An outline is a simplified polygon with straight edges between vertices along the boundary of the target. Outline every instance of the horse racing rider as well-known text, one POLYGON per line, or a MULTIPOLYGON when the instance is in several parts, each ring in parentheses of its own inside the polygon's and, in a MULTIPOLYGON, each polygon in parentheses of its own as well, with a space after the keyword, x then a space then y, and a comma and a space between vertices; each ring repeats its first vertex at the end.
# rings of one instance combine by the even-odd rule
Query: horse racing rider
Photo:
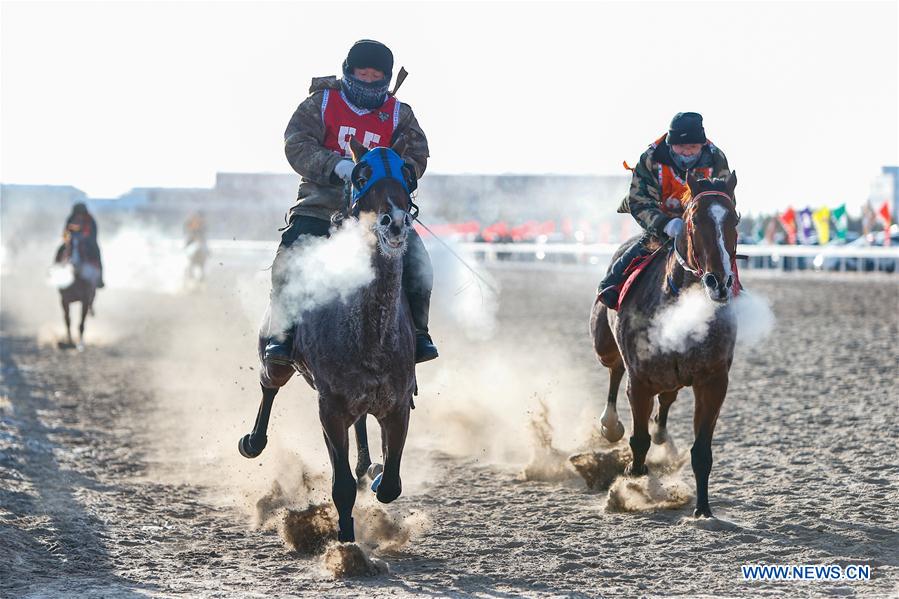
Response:
MULTIPOLYGON (((427 140, 409 105, 399 102, 388 90, 393 68, 393 54, 386 45, 372 40, 360 40, 353 45, 343 63, 343 78, 330 77, 312 78, 309 97, 301 103, 292 116, 285 132, 285 153, 290 164, 302 177, 297 201, 288 214, 288 225, 283 231, 281 242, 272 266, 272 289, 268 338, 263 357, 275 363, 289 363, 293 343, 294 315, 285 314, 285 307, 280 299, 287 282, 288 250, 307 236, 320 237, 329 235, 332 215, 344 206, 344 185, 350 183, 354 166, 348 141, 353 137, 367 147, 389 147, 401 138, 405 141, 404 160, 414 168, 417 178, 424 173, 429 154, 427 140)), ((416 331, 415 362, 423 362, 439 357, 428 331, 428 317, 433 274, 430 258, 419 236, 412 229, 404 258, 403 285, 416 331)))
POLYGON ((701 114, 692 112, 677 113, 671 121, 669 132, 653 142, 641 156, 635 168, 628 194, 618 209, 619 213, 630 213, 644 230, 644 235, 617 259, 599 286, 599 300, 610 309, 618 309, 620 287, 624 283, 626 270, 633 260, 651 253, 649 246, 657 240, 664 243, 681 233, 684 225, 681 215, 684 207, 682 201, 687 188, 686 177, 689 170, 704 178, 724 178, 730 173, 725 154, 706 138, 701 114))
POLYGON ((73 233, 80 233, 83 241, 84 259, 96 263, 99 273, 98 288, 104 288, 102 262, 97 237, 98 232, 96 222, 84 203, 79 202, 73 205, 72 211, 67 220, 63 232, 63 242, 57 251, 55 261, 60 262, 63 258, 66 247, 66 243, 73 233))

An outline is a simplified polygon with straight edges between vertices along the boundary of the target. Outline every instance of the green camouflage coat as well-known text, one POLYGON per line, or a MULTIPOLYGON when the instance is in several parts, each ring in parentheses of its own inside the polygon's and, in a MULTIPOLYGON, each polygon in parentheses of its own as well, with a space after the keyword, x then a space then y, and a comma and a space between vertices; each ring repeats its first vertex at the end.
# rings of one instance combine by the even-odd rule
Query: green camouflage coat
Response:
MULTIPOLYGON (((678 177, 685 179, 687 174, 675 166, 663 137, 651 145, 641 156, 634 170, 629 191, 618 210, 619 213, 630 213, 644 230, 658 238, 665 239, 663 231, 666 224, 673 218, 661 210, 661 185, 659 179, 659 165, 663 164, 673 168, 678 177)), ((709 141, 701 149, 702 155, 695 168, 711 168, 713 178, 725 178, 730 172, 726 157, 722 151, 709 141)))
MULTIPOLYGON (((288 161, 294 170, 302 176, 296 204, 288 211, 288 220, 295 215, 303 215, 328 220, 334 212, 343 208, 343 183, 333 172, 334 167, 344 157, 324 147, 325 128, 322 116, 322 102, 325 89, 341 89, 336 76, 313 78, 310 88, 310 96, 299 105, 290 120, 285 133, 285 153, 288 161)), ((404 159, 414 165, 418 178, 424 173, 429 155, 427 140, 409 105, 400 102, 399 120, 391 141, 391 145, 401 137, 405 139, 406 145, 404 159)))

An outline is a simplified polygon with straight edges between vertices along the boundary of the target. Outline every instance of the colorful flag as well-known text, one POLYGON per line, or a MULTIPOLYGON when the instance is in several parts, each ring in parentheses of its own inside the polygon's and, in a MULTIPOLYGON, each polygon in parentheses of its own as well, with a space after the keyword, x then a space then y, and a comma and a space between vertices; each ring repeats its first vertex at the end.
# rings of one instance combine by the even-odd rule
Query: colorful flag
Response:
POLYGON ((811 242, 814 227, 811 210, 808 206, 799 213, 799 225, 800 243, 805 244, 810 244, 811 242))
POLYGON ((788 242, 791 246, 797 244, 797 236, 796 217, 795 212, 792 207, 789 207, 783 214, 778 217, 786 233, 788 242))
POLYGON ((829 242, 830 238, 830 211, 827 207, 823 207, 813 212, 812 217, 818 237, 819 244, 823 245, 829 242))
POLYGON ((835 226, 835 237, 845 242, 848 228, 848 216, 846 212, 846 205, 844 203, 834 209, 831 213, 835 226))

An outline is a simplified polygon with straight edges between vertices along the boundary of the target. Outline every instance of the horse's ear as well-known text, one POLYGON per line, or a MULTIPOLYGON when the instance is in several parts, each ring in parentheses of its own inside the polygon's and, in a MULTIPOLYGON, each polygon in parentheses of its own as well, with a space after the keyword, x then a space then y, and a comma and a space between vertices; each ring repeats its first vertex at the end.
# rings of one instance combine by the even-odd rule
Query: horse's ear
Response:
POLYGON ((353 135, 349 141, 350 147, 354 161, 357 162, 368 152, 368 148, 356 140, 356 139, 353 135))
POLYGON ((699 193, 698 184, 699 178, 695 174, 693 170, 687 172, 687 182, 691 192, 691 195, 696 195, 699 193))
POLYGON ((390 147, 398 156, 402 157, 406 150, 407 146, 404 135, 402 136, 390 147))
POLYGON ((725 184, 728 193, 732 198, 737 184, 737 179, 736 172, 734 171, 729 173, 725 180, 725 184))

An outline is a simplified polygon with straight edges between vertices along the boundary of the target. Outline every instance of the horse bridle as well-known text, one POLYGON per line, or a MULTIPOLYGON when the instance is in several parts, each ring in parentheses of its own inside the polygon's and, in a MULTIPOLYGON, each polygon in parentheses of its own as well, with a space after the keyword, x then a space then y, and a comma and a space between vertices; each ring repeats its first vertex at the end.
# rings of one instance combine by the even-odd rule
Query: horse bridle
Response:
MULTIPOLYGON (((691 234, 694 228, 693 221, 693 217, 701 199, 709 196, 718 196, 726 198, 733 203, 733 199, 729 195, 720 191, 713 190, 702 192, 691 198, 690 202, 684 212, 685 227, 688 241, 688 257, 682 256, 677 247, 677 235, 673 241, 673 249, 676 260, 684 270, 692 274, 698 278, 702 278, 704 272, 702 268, 698 266, 694 268, 690 265, 690 261, 696 264, 695 255, 693 251, 693 245, 691 241, 691 234)), ((735 261, 737 256, 731 259, 735 261)))
POLYGON ((389 178, 399 182, 407 195, 409 210, 404 210, 413 220, 417 218, 419 210, 413 199, 412 194, 417 190, 417 178, 414 171, 414 167, 402 160, 400 156, 390 148, 378 147, 367 152, 354 166, 351 177, 351 182, 346 184, 344 188, 345 205, 344 210, 344 217, 352 216, 358 218, 360 201, 367 195, 378 181, 389 178), (366 165, 373 168, 373 176, 365 179, 360 178, 361 168, 366 165))

